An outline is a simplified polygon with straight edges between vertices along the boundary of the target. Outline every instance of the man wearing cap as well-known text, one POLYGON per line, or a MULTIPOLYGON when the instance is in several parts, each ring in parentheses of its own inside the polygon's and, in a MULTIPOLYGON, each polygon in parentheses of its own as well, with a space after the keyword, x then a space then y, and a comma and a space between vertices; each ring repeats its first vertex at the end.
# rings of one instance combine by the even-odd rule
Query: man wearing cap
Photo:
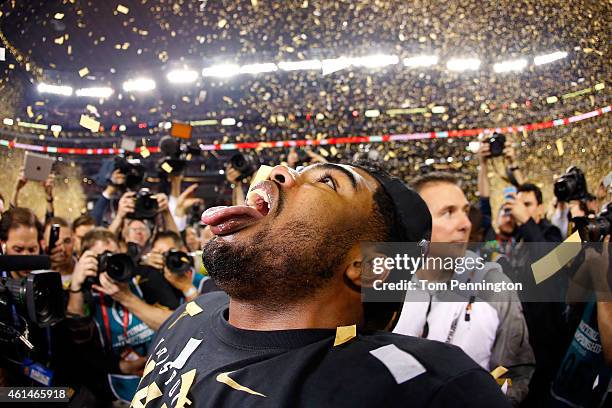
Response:
POLYGON ((245 206, 210 208, 203 215, 203 222, 209 225, 215 236, 204 248, 203 261, 212 279, 227 295, 220 293, 205 294, 179 308, 159 330, 132 406, 180 407, 261 406, 277 407, 298 406, 390 406, 437 407, 448 406, 501 407, 509 405, 492 377, 456 347, 417 338, 370 330, 392 325, 403 302, 392 304, 393 308, 370 310, 361 301, 361 240, 417 242, 428 237, 431 221, 426 206, 414 192, 379 170, 359 165, 328 164, 311 165, 299 172, 280 166, 274 167, 264 179, 251 187, 245 206), (401 202, 413 204, 410 218, 396 206, 401 202))
MULTIPOLYGON (((484 368, 491 371, 501 366, 507 369, 508 389, 507 396, 516 407, 527 395, 529 382, 536 363, 529 342, 526 323, 516 291, 508 289, 497 292, 483 290, 430 290, 408 290, 400 318, 394 332, 440 341, 458 346, 484 368)), ((428 206, 432 219, 432 230, 429 257, 431 261, 427 267, 419 269, 413 277, 414 281, 474 283, 497 283, 510 282, 497 263, 479 261, 475 253, 466 250, 472 225, 468 217, 469 203, 459 185, 458 179, 448 172, 431 172, 414 180, 412 185, 428 206), (437 266, 433 259, 446 259, 449 257, 463 262, 456 262, 457 268, 437 266)), ((451 286, 439 285, 438 287, 447 289, 451 286)))

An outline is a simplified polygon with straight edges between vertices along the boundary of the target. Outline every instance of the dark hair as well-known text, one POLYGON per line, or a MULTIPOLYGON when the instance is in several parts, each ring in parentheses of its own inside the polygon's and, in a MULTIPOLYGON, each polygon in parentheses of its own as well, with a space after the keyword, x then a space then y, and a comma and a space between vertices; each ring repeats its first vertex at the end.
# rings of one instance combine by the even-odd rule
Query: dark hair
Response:
MULTIPOLYGON (((403 223, 392 198, 386 192, 380 184, 373 194, 374 206, 373 210, 374 216, 372 222, 368 223, 368 229, 381 232, 374 238, 381 241, 398 242, 406 242, 410 241, 403 223)), ((377 163, 366 160, 359 160, 351 163, 351 166, 359 168, 365 171, 374 177, 379 176, 386 177, 390 177, 387 171, 377 163)))
POLYGON ((36 216, 30 209, 21 207, 15 207, 8 210, 2 214, 2 218, 0 221, 0 240, 4 241, 8 240, 9 231, 17 228, 21 226, 28 228, 35 228, 37 232, 37 239, 41 241, 43 233, 43 226, 36 216))
POLYGON ((81 245, 81 254, 87 250, 91 249, 97 241, 108 242, 113 242, 119 245, 118 240, 116 236, 112 232, 105 228, 101 227, 97 227, 86 233, 82 240, 81 245))
POLYGON ((532 183, 524 183, 517 188, 517 192, 533 192, 535 195, 537 202, 539 205, 543 203, 543 198, 541 189, 534 184, 532 183))
POLYGON ((181 247, 183 245, 183 241, 179 234, 173 231, 159 231, 155 236, 152 242, 153 246, 158 240, 163 239, 172 239, 176 245, 177 247, 181 247))
POLYGON ((459 179, 454 175, 450 173, 446 172, 438 171, 433 171, 417 177, 410 183, 413 189, 419 193, 423 189, 425 185, 432 183, 446 183, 455 185, 461 188, 459 179))
POLYGON ((62 227, 70 227, 70 225, 64 218, 60 217, 52 217, 48 219, 47 219, 44 225, 45 230, 47 226, 55 224, 59 224, 62 227))
POLYGON ((83 214, 78 217, 73 221, 72 226, 72 230, 75 231, 78 227, 83 226, 96 225, 96 223, 95 219, 91 216, 87 214, 83 214))

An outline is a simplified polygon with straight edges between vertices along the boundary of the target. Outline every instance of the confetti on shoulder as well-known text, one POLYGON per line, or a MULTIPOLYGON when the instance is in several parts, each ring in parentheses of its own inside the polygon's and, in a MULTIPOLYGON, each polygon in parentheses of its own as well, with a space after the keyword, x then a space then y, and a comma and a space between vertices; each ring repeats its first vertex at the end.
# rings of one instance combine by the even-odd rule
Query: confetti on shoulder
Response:
POLYGON ((341 326, 337 327, 335 339, 334 343, 334 347, 341 345, 347 342, 356 337, 356 325, 349 326, 341 326))
POLYGON ((194 316, 202 312, 203 310, 196 302, 192 301, 186 305, 186 309, 187 313, 191 316, 194 316))

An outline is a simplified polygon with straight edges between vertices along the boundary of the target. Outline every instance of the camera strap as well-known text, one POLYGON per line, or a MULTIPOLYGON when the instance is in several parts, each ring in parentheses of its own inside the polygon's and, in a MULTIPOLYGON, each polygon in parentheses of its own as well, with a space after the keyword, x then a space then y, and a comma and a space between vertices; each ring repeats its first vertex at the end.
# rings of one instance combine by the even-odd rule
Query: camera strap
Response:
MULTIPOLYGON (((100 302, 101 312, 105 329, 109 349, 111 349, 113 341, 111 335, 110 322, 106 305, 104 298, 105 297, 104 293, 98 291, 100 302)), ((122 322, 125 342, 127 343, 127 328, 129 319, 128 310, 122 304, 123 312, 123 317, 122 322)))

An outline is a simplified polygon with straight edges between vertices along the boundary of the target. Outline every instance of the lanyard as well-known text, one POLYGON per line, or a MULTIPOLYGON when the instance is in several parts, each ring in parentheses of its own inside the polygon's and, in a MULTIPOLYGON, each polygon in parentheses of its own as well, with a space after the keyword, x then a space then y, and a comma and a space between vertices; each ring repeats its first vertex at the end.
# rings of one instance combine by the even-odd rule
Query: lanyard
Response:
MULTIPOLYGON (((102 315, 109 348, 112 348, 112 340, 110 327, 110 323, 104 297, 105 296, 102 292, 98 292, 100 301, 101 311, 102 315)), ((127 309, 122 305, 123 311, 123 329, 125 342, 127 343, 127 332, 128 320, 129 318, 127 309)))

